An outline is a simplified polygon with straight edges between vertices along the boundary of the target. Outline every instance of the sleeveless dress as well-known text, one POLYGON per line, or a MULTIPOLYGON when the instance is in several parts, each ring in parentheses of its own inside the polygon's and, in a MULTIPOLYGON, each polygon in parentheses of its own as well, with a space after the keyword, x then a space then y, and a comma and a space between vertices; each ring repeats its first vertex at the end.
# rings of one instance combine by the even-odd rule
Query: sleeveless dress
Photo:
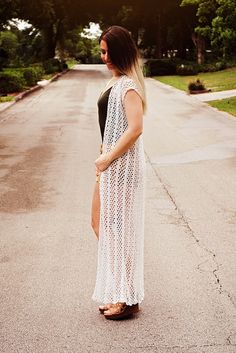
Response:
MULTIPOLYGON (((144 200, 145 178, 145 159, 143 145, 142 134, 130 149, 121 156, 112 162, 110 166, 101 174, 100 181, 100 217, 96 282, 92 298, 93 300, 104 303, 111 303, 124 302, 128 305, 139 303, 144 299, 144 292, 143 261, 144 239, 144 200)), ((109 93, 106 119, 103 142, 103 152, 109 152, 115 145, 118 140, 128 127, 128 123, 124 107, 124 99, 125 95, 128 90, 134 90, 139 94, 138 88, 133 80, 126 76, 121 76, 112 87, 109 93)))
POLYGON ((98 102, 98 108, 99 122, 101 134, 102 139, 103 141, 105 127, 106 119, 107 115, 108 101, 111 90, 112 87, 111 87, 108 89, 99 97, 98 102))

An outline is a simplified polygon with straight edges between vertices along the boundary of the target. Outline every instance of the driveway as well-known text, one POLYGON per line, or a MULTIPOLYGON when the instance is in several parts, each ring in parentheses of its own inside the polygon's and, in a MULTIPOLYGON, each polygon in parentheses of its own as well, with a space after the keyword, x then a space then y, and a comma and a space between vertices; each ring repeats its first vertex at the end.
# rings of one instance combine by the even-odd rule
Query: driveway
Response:
POLYGON ((147 166, 146 213, 145 224, 145 299, 141 305, 142 310, 134 319, 114 322, 104 319, 97 309, 97 304, 91 298, 95 282, 97 254, 97 241, 90 227, 90 206, 95 176, 94 161, 99 154, 100 138, 96 104, 99 93, 109 76, 103 65, 80 65, 43 89, 27 97, 0 114, 0 297, 0 346, 3 353, 179 353, 236 353, 236 323, 235 319, 236 285, 235 241, 236 227, 236 119, 227 114, 219 112, 194 98, 150 79, 146 81, 149 107, 145 118, 144 137, 147 166))

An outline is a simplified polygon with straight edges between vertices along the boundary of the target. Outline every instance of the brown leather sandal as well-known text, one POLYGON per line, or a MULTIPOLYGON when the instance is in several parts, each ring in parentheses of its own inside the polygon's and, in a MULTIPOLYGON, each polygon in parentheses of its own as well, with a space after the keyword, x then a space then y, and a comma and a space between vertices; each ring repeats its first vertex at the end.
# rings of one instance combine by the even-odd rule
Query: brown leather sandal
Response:
POLYGON ((139 311, 139 305, 138 303, 130 306, 131 305, 126 305, 126 303, 115 303, 117 304, 113 304, 108 310, 108 312, 104 311, 104 315, 106 319, 116 320, 131 317, 131 316, 139 311), (111 314, 109 312, 110 310, 111 314))

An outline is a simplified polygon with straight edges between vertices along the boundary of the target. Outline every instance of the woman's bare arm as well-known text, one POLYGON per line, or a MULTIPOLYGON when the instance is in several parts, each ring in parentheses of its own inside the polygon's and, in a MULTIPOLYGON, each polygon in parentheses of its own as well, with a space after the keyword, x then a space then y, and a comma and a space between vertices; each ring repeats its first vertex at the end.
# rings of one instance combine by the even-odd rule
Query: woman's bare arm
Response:
POLYGON ((101 172, 105 170, 114 160, 118 158, 122 155, 130 148, 131 148, 137 139, 142 133, 143 127, 143 110, 141 97, 134 90, 130 90, 125 94, 124 102, 125 110, 128 122, 128 127, 127 129, 118 140, 115 146, 110 152, 101 154, 99 158, 95 161, 96 169, 101 172))

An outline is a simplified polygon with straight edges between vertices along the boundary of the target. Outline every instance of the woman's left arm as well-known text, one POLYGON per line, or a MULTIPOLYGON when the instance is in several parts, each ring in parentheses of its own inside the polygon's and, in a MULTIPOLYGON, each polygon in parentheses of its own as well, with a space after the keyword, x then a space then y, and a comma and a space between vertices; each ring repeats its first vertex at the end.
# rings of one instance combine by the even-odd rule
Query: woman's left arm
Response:
POLYGON ((143 109, 141 97, 139 95, 135 90, 129 90, 126 94, 124 99, 124 103, 125 111, 128 123, 128 127, 119 139, 114 147, 110 152, 101 154, 99 158, 95 162, 96 170, 101 172, 108 168, 108 167, 114 160, 118 158, 123 154, 130 148, 131 148, 137 139, 142 133, 143 127, 143 109))

